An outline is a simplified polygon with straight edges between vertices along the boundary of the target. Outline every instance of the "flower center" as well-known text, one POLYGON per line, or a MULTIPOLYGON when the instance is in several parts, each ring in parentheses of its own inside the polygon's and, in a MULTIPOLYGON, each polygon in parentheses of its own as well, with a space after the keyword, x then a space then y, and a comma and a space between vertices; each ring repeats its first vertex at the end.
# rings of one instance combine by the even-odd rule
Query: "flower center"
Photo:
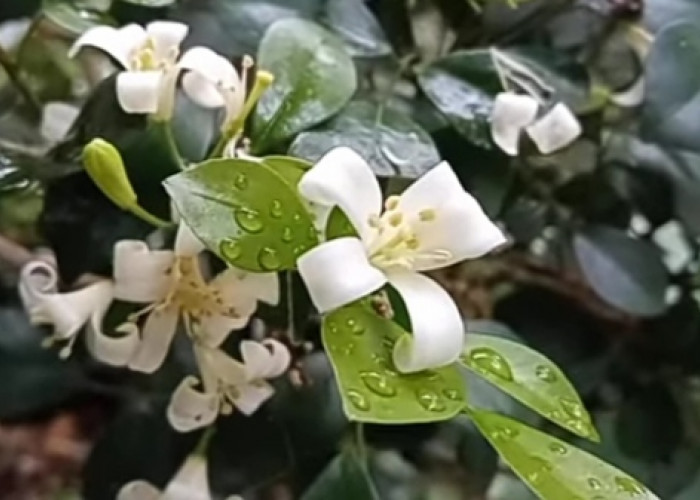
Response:
POLYGON ((416 261, 423 259, 446 261, 452 257, 451 253, 445 249, 426 248, 425 241, 421 241, 414 230, 416 224, 431 224, 437 219, 438 213, 434 208, 430 207, 422 209, 415 214, 409 214, 399 209, 400 196, 393 195, 386 200, 384 206, 384 213, 380 216, 372 216, 367 223, 377 231, 367 247, 371 263, 379 268, 400 267, 409 269, 414 267, 416 261))
POLYGON ((148 37, 142 46, 137 48, 131 55, 131 69, 135 71, 145 71, 166 70, 174 64, 177 59, 179 50, 174 46, 164 58, 162 54, 157 54, 156 47, 156 43, 153 37, 148 37))

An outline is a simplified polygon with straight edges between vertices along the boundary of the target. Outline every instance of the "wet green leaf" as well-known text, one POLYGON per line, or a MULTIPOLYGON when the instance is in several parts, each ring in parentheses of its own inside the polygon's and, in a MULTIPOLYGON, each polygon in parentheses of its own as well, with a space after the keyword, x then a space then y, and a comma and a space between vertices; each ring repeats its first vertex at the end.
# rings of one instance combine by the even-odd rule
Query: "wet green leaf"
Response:
POLYGON ((468 414, 484 435, 523 481, 544 500, 561 500, 565 499, 582 500, 628 500, 632 498, 636 500, 658 500, 657 496, 634 478, 588 453, 567 443, 499 414, 475 409, 468 414))
POLYGON ((182 216, 209 248, 231 264, 243 269, 259 272, 277 271, 294 268, 296 259, 319 241, 311 218, 297 192, 268 163, 237 159, 221 159, 206 162, 166 180, 165 185, 182 216))
POLYGON ((354 94, 357 83, 354 63, 340 41, 333 35, 314 23, 299 19, 287 19, 275 23, 267 32, 261 43, 258 53, 258 64, 260 68, 271 72, 276 80, 259 101, 254 118, 251 138, 254 150, 258 153, 268 151, 298 133, 332 116, 340 110, 354 94))
POLYGON ((524 345, 504 338, 474 333, 469 333, 461 360, 464 365, 477 374, 541 415, 575 434, 596 441, 600 438, 577 392, 561 370, 546 357, 524 345))
POLYGON ((326 7, 325 22, 344 42, 353 55, 363 57, 376 57, 390 54, 392 49, 379 23, 363 0, 329 0, 326 7))
POLYGON ((410 374, 400 374, 395 370, 392 360, 393 346, 397 339, 409 334, 393 322, 379 316, 360 301, 328 314, 324 319, 322 333, 324 345, 333 365, 339 385, 345 411, 351 420, 374 423, 414 423, 438 421, 451 418, 461 411, 465 404, 464 384, 456 366, 410 374))
POLYGON ((98 11, 87 9, 76 3, 58 0, 43 0, 41 10, 43 15, 52 22, 61 28, 75 35, 78 35, 91 28, 100 25, 113 23, 110 17, 98 11))
POLYGON ((301 178, 304 174, 312 165, 308 162, 302 159, 289 156, 283 156, 268 156, 263 159, 264 163, 274 170, 278 174, 284 178, 295 191, 301 178))

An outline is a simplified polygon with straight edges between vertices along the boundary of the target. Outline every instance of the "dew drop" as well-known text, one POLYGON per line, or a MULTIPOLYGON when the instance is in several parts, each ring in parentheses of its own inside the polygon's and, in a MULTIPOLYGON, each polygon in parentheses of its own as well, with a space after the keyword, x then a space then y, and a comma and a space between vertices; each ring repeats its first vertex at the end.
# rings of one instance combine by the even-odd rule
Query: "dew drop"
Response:
POLYGON ((289 227, 284 227, 282 231, 282 235, 281 237, 282 241, 286 243, 290 243, 293 239, 293 232, 291 228, 289 227))
POLYGON ((234 186, 240 190, 245 190, 248 186, 248 179, 246 175, 244 174, 238 174, 234 180, 234 186))
POLYGON ((298 257, 305 253, 306 249, 304 246, 298 246, 293 249, 293 253, 295 257, 298 257))
POLYGON ((644 486, 634 479, 629 477, 616 477, 614 481, 617 487, 618 491, 627 493, 632 496, 637 496, 645 494, 646 490, 644 486))
POLYGON ((603 484, 599 479, 591 477, 587 479, 587 483, 590 488, 595 491, 599 491, 603 489, 603 484))
POLYGON ((439 394, 434 391, 430 389, 420 389, 416 391, 416 395, 419 403, 422 407, 429 411, 438 412, 444 411, 446 408, 445 404, 439 394))
POLYGON ((259 233, 264 228, 264 224, 258 212, 254 210, 241 208, 235 210, 234 215, 235 221, 240 227, 240 228, 249 233, 259 233))
POLYGON ((551 442, 548 447, 550 451, 559 455, 564 455, 566 454, 568 450, 567 449, 564 445, 557 442, 551 442))
POLYGON ((354 335, 363 335, 365 332, 365 328, 354 319, 351 318, 347 320, 346 324, 347 326, 354 335))
POLYGON ((553 467, 551 463, 539 457, 531 456, 529 458, 529 462, 528 467, 532 467, 532 470, 526 474, 528 480, 533 484, 538 484, 546 477, 548 473, 552 471, 553 467))
POLYGON ((560 403, 565 412, 576 419, 583 419, 585 415, 585 411, 582 405, 578 402, 572 399, 566 398, 560 398, 560 403))
POLYGON ((355 347, 355 344, 351 342, 347 344, 346 344, 344 349, 344 353, 347 355, 351 355, 354 351, 355 347))
POLYGON ((363 372, 359 375, 362 381, 369 390, 378 395, 384 397, 392 397, 397 394, 397 390, 387 379, 384 375, 376 372, 363 372))
POLYGON ((583 437, 587 437, 593 435, 593 430, 591 425, 581 420, 571 420, 566 422, 566 426, 573 432, 583 437))
POLYGON ((337 334, 338 330, 338 329, 337 325, 333 322, 329 322, 328 324, 328 328, 331 334, 337 334))
POLYGON ((283 208, 282 203, 278 200, 273 200, 270 206, 270 208, 269 212, 271 217, 278 219, 282 217, 283 213, 283 208))
POLYGON ((512 439, 518 436, 519 432, 513 428, 507 427, 497 427, 490 433, 491 437, 495 440, 503 440, 512 439))
POLYGON ((224 259, 230 262, 237 260, 242 254, 242 247, 238 241, 230 238, 225 238, 227 239, 222 240, 219 246, 220 252, 224 259))
POLYGON ((541 380, 548 383, 553 383, 557 381, 557 377, 554 371, 549 367, 545 365, 538 365, 535 370, 536 377, 541 380))
POLYGON ((280 268, 281 264, 278 254, 276 250, 270 247, 265 247, 260 250, 258 257, 258 261, 261 267, 265 270, 270 271, 274 271, 280 268))
POLYGON ((347 398, 356 409, 363 411, 368 411, 370 408, 370 404, 369 402, 362 393, 356 390, 348 390, 346 393, 347 398))
POLYGON ((460 393, 455 389, 443 389, 442 394, 448 399, 454 401, 459 401, 462 399, 460 393))
POLYGON ((513 381, 513 374, 510 366, 503 356, 492 349, 483 347, 472 350, 469 354, 469 361, 481 372, 487 375, 491 374, 506 381, 513 381))
POLYGON ((316 240, 318 237, 318 233, 315 227, 311 226, 308 230, 308 237, 312 240, 316 240))
POLYGON ((432 381, 436 381, 440 379, 441 379, 441 375, 437 372, 432 370, 425 370, 421 372, 421 375, 425 377, 427 380, 432 381))

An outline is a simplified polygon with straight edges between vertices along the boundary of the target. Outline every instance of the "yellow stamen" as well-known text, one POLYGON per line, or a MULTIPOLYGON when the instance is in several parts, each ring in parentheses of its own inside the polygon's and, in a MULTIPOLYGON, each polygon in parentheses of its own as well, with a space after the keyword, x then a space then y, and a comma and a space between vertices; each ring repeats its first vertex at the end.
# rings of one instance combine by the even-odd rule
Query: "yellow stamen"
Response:
POLYGON ((400 212, 394 212, 389 215, 388 220, 389 224, 394 227, 398 227, 403 221, 403 214, 400 212))
POLYGON ((392 195, 387 198, 384 205, 385 209, 385 210, 389 211, 393 210, 397 208, 400 200, 400 197, 396 195, 392 195))
POLYGON ((425 209, 420 211, 418 215, 421 222, 430 222, 435 220, 437 215, 435 209, 429 208, 430 209, 425 209))

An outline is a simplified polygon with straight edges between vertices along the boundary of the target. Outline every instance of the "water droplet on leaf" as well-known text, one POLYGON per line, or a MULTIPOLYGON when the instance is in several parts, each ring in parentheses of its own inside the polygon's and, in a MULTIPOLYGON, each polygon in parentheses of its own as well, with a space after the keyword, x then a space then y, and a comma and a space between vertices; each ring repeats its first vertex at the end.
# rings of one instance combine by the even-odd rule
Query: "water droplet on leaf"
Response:
POLYGON ((245 190, 248 186, 248 179, 246 175, 244 174, 240 174, 235 177, 234 183, 235 187, 239 189, 240 190, 245 190))
POLYGON ((446 408, 445 404, 439 394, 434 391, 430 389, 419 389, 416 393, 417 398, 420 405, 424 408, 429 411, 438 412, 444 411, 446 408))
POLYGON ((347 398, 356 409, 363 411, 368 411, 370 408, 370 404, 369 402, 362 393, 356 390, 348 390, 346 394, 347 398))
POLYGON ((242 253, 242 247, 238 241, 230 238, 228 238, 221 241, 219 248, 221 254, 224 259, 230 262, 234 261, 240 257, 242 253))
POLYGON ((567 398, 560 398, 560 403, 565 412, 571 416, 577 419, 582 419, 585 415, 585 411, 582 405, 578 402, 574 400, 567 398))
POLYGON ((363 335, 365 331, 365 328, 354 319, 351 318, 347 320, 346 324, 350 330, 354 335, 363 335))
POLYGON ((480 372, 487 375, 493 375, 506 381, 513 381, 513 374, 510 366, 504 357, 494 350, 486 347, 472 350, 469 354, 469 360, 475 367, 480 372))
POLYGON ((270 207, 270 213, 271 217, 276 218, 281 218, 283 214, 283 208, 282 203, 278 200, 273 200, 270 207))
POLYGON ((240 228, 249 233, 258 233, 263 230, 264 224, 258 212, 252 209, 240 208, 235 210, 234 215, 235 221, 240 227, 240 228))
POLYGON ((455 389, 444 389, 442 392, 445 397, 450 400, 455 401, 459 401, 462 399, 459 391, 455 389))
POLYGON ((598 479, 592 477, 587 479, 587 483, 589 487, 593 490, 598 491, 602 489, 603 489, 603 485, 601 481, 598 479))
POLYGON ((527 478, 532 484, 536 484, 542 481, 546 477, 548 473, 552 471, 553 467, 551 463, 539 457, 531 456, 529 460, 528 468, 533 468, 527 474, 527 478))
POLYGON ((561 455, 565 455, 567 452, 567 448, 562 444, 555 442, 551 442, 548 447, 551 452, 561 455))
POLYGON ((397 391, 395 387, 390 383, 384 375, 376 372, 361 372, 360 377, 367 388, 376 394, 383 397, 392 397, 396 395, 397 391))
POLYGON ((280 268, 281 264, 278 254, 276 250, 270 247, 265 247, 260 250, 258 257, 258 261, 261 267, 265 270, 270 271, 274 271, 280 268))
POLYGON ((614 480, 618 490, 629 494, 632 496, 637 496, 642 495, 646 493, 646 489, 644 486, 634 479, 629 477, 616 477, 614 480))
POLYGON ((541 380, 548 383, 553 383, 557 381, 557 377, 554 371, 549 367, 545 365, 538 365, 535 370, 536 377, 541 380))
POLYGON ((284 227, 282 231, 282 238, 281 238, 283 242, 288 243, 292 241, 293 239, 293 232, 291 228, 289 227, 284 227))

